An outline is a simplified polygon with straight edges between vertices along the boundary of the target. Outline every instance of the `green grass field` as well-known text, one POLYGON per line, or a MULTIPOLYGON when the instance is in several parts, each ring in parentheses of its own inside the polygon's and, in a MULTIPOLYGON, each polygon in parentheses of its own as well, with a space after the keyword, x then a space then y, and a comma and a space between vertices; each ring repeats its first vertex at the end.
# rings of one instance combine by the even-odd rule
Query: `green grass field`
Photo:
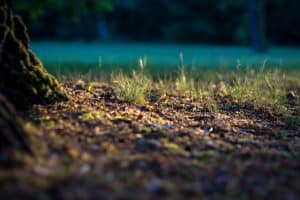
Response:
POLYGON ((258 66, 266 60, 268 66, 291 67, 296 67, 300 62, 300 48, 270 47, 265 53, 257 54, 247 47, 233 46, 220 46, 198 45, 170 44, 148 43, 99 43, 93 42, 89 43, 79 42, 53 42, 42 41, 40 42, 32 42, 31 47, 38 55, 44 63, 54 65, 76 65, 78 64, 88 66, 128 66, 137 65, 138 59, 146 57, 148 66, 158 66, 167 68, 177 66, 183 60, 185 65, 199 67, 213 67, 230 68, 236 65, 238 59, 242 65, 250 64, 254 66, 258 66))

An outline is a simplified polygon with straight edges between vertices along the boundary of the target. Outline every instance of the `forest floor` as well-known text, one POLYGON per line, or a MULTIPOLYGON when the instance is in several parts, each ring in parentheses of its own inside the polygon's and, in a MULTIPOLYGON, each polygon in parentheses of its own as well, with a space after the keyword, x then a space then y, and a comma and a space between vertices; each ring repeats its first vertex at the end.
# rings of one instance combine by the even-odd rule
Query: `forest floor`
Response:
POLYGON ((92 90, 88 89, 89 85, 85 83, 66 82, 63 86, 70 97, 70 101, 45 106, 37 105, 23 115, 27 122, 26 127, 32 131, 31 137, 36 154, 34 158, 24 157, 25 166, 9 169, 0 167, 0 199, 23 199, 27 198, 46 199, 181 199, 189 198, 248 199, 283 199, 296 200, 300 198, 300 123, 299 108, 294 95, 290 95, 286 112, 279 114, 268 107, 247 103, 238 103, 229 96, 216 97, 217 111, 210 111, 204 102, 193 101, 185 95, 173 94, 160 95, 158 91, 152 91, 148 101, 142 104, 130 103, 118 98, 113 88, 107 84, 94 84, 92 90))

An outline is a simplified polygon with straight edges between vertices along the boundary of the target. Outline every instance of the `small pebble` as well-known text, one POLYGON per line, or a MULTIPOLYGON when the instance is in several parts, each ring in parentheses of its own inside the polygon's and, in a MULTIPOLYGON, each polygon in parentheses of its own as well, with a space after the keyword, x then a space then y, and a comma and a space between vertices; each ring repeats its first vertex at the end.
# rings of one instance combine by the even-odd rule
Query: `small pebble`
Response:
POLYGON ((80 166, 79 170, 80 174, 84 174, 88 173, 91 169, 91 166, 88 164, 84 164, 80 166))

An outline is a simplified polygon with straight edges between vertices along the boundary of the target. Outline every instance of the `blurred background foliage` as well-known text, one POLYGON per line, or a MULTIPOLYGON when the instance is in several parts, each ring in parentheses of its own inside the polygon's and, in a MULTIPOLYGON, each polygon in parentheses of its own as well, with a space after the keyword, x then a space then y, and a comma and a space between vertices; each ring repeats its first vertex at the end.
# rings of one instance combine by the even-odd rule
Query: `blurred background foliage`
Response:
MULTIPOLYGON (((16 0, 15 8, 23 17, 29 28, 31 37, 36 40, 91 40, 114 41, 122 41, 129 42, 133 41, 189 43, 208 43, 225 44, 248 45, 250 34, 249 0, 144 0, 31 0, 16 0)), ((300 45, 300 28, 299 24, 300 18, 298 12, 300 5, 300 0, 256 0, 259 1, 264 1, 264 18, 266 41, 268 45, 300 45)))
POLYGON ((48 14, 52 12, 58 12, 66 17, 72 18, 76 18, 76 21, 79 21, 80 13, 90 11, 99 12, 105 10, 110 11, 113 9, 111 0, 42 0, 44 1, 36 0, 15 0, 16 8, 36 20, 37 18, 48 14))

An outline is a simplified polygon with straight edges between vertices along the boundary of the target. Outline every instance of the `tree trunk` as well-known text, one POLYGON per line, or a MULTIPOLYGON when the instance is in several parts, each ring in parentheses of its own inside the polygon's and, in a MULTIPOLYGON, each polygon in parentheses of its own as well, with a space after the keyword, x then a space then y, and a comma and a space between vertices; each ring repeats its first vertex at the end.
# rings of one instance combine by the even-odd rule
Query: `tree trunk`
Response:
POLYGON ((264 10, 265 4, 264 0, 249 0, 249 11, 250 15, 251 35, 250 33, 251 39, 251 45, 253 49, 257 52, 263 52, 266 50, 266 46, 265 27, 265 21, 264 10))
POLYGON ((67 96, 55 78, 48 73, 40 61, 29 48, 29 42, 30 42, 26 27, 20 17, 13 14, 11 0, 0 0, 0 161, 14 161, 14 152, 19 151, 30 153, 31 152, 30 145, 27 138, 27 134, 23 126, 22 120, 17 115, 14 108, 24 108, 29 107, 34 104, 54 103, 60 100, 67 100, 67 96))
POLYGON ((6 96, 17 108, 22 108, 27 107, 33 104, 42 104, 55 102, 59 100, 66 100, 67 98, 62 88, 54 77, 48 73, 41 62, 33 52, 29 48, 29 38, 26 27, 20 17, 13 14, 12 9, 11 0, 0 0, 0 92, 6 96))
POLYGON ((13 161, 14 155, 16 151, 26 152, 28 153, 32 153, 29 144, 27 137, 27 134, 23 126, 23 122, 22 121, 18 116, 12 104, 10 104, 6 98, 2 95, 0 93, 0 162, 13 161))

